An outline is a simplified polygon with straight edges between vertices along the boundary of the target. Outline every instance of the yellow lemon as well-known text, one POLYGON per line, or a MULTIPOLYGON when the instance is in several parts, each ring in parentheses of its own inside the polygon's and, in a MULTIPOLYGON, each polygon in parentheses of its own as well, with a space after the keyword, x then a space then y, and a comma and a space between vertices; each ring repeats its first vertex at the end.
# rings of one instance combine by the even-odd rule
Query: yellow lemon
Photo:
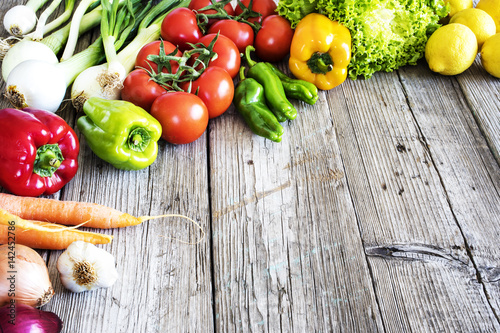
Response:
POLYGON ((444 0, 445 4, 449 3, 450 10, 449 15, 448 13, 447 19, 449 19, 455 15, 455 14, 464 9, 471 8, 473 8, 473 0, 444 0))
POLYGON ((493 19, 489 14, 484 11, 480 9, 474 8, 469 8, 461 11, 457 13, 450 19, 449 23, 459 23, 465 25, 471 29, 474 33, 477 39, 478 45, 479 50, 484 42, 484 41, 496 33, 496 27, 495 23, 493 19))
POLYGON ((500 78, 500 33, 498 33, 486 40, 482 47, 481 52, 481 61, 482 65, 487 72, 493 76, 500 78))
POLYGON ((500 0, 481 0, 477 3, 476 8, 483 10, 489 14, 493 19, 495 21, 496 27, 496 33, 500 33, 500 0))
POLYGON ((456 75, 461 73, 470 67, 474 61, 478 51, 477 40, 471 29, 464 25, 456 23, 446 25, 442 26, 435 31, 429 38, 426 44, 425 51, 425 57, 430 69, 435 72, 445 75, 456 75))

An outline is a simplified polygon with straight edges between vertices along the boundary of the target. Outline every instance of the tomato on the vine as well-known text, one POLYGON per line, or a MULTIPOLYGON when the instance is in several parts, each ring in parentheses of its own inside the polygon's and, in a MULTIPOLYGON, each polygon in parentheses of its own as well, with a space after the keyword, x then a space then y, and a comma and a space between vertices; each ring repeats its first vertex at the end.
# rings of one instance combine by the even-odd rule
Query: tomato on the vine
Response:
MULTIPOLYGON (((211 0, 191 0, 191 1, 188 6, 188 8, 198 13, 207 14, 215 14, 216 10, 212 9, 200 11, 198 10, 213 4, 212 3, 211 0)), ((231 3, 227 3, 223 8, 226 12, 228 15, 232 16, 236 15, 233 7, 231 3)), ((217 19, 209 19, 208 24, 208 26, 212 25, 213 23, 217 21, 217 19)), ((216 2, 222 1, 220 0, 216 0, 216 2)))
POLYGON ((262 25, 256 36, 254 43, 257 55, 262 61, 277 62, 283 59, 289 52, 294 32, 289 21, 286 19, 278 15, 270 15, 263 20, 262 25))
POLYGON ((243 53, 245 49, 248 45, 253 45, 254 41, 254 31, 252 27, 246 23, 228 19, 224 19, 216 22, 210 27, 207 33, 209 34, 218 32, 222 35, 227 37, 233 41, 237 47, 240 53, 243 53))
MULTIPOLYGON (((208 47, 212 41, 217 37, 213 50, 217 54, 217 58, 209 62, 209 66, 213 66, 220 67, 226 70, 233 79, 238 74, 241 63, 240 53, 237 47, 234 42, 227 37, 223 35, 212 34, 208 34, 200 38, 199 42, 208 47)), ((198 56, 194 55, 193 60, 198 56)))
MULTIPOLYGON (((158 65, 154 62, 147 59, 148 56, 159 56, 160 50, 160 43, 163 43, 164 53, 168 55, 176 50, 176 46, 166 40, 162 41, 158 40, 149 43, 143 46, 138 53, 136 58, 135 67, 138 68, 143 68, 149 71, 157 73, 158 71, 158 65)), ((171 60, 170 64, 172 71, 170 72, 174 73, 178 70, 178 62, 171 60)), ((175 55, 180 57, 183 54, 178 50, 175 55)), ((163 67, 162 72, 168 72, 167 67, 163 67)))
MULTIPOLYGON (((252 0, 252 10, 261 14, 262 16, 250 18, 249 17, 248 21, 254 23, 256 22, 261 23, 264 18, 275 13, 277 8, 277 4, 272 0, 252 0)), ((238 4, 235 8, 235 15, 240 15, 243 11, 238 4)), ((248 8, 249 4, 250 4, 250 0, 241 0, 243 5, 248 8)))
POLYGON ((203 34, 197 24, 196 14, 191 10, 186 7, 180 7, 171 11, 163 20, 161 26, 161 37, 166 40, 179 47, 182 52, 190 47, 187 43, 197 43, 203 34))
POLYGON ((123 83, 123 88, 121 91, 121 99, 128 101, 148 111, 151 109, 151 106, 156 98, 168 92, 162 86, 151 79, 150 74, 143 69, 139 68, 130 72, 125 79, 123 83))
POLYGON ((168 142, 174 144, 185 144, 193 142, 201 136, 205 131, 208 125, 209 117, 207 108, 203 101, 197 96, 191 93, 175 91, 164 94, 159 97, 153 102, 150 113, 153 117, 159 121, 162 127, 162 138, 168 142))
MULTIPOLYGON (((200 77, 191 83, 191 93, 195 94, 202 99, 208 110, 210 120, 224 113, 228 109, 232 102, 234 94, 234 84, 230 75, 222 68, 213 66, 206 69, 200 77)), ((189 90, 189 82, 184 82, 181 87, 185 90, 189 90)))

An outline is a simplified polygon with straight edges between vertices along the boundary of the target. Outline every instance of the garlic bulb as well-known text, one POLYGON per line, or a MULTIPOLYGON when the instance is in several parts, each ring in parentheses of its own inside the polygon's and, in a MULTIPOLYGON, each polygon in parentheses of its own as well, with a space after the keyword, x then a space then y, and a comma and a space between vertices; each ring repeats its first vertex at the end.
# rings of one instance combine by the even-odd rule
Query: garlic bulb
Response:
POLYGON ((0 307, 9 303, 13 300, 17 303, 37 307, 43 306, 51 299, 54 294, 54 290, 50 281, 47 267, 43 258, 34 250, 29 247, 19 244, 5 244, 0 247, 0 307))
POLYGON ((118 273, 115 267, 115 259, 110 253, 93 245, 93 244, 81 241, 77 241, 72 243, 58 259, 57 264, 57 268, 60 274, 62 284, 68 289, 74 292, 79 292, 88 291, 100 288, 106 288, 112 286, 116 281, 118 277, 118 273))

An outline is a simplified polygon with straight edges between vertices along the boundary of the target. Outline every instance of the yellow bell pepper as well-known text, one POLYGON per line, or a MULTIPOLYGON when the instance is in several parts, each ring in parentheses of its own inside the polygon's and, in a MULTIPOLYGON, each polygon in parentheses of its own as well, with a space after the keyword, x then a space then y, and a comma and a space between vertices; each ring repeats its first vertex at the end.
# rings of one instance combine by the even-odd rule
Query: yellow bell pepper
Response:
POLYGON ((297 25, 294 34, 291 45, 289 63, 289 67, 292 73, 298 78, 312 83, 318 88, 322 90, 329 90, 341 84, 346 79, 348 72, 347 68, 351 59, 351 36, 350 32, 347 28, 335 21, 331 21, 328 17, 317 13, 311 13, 304 17, 297 25))

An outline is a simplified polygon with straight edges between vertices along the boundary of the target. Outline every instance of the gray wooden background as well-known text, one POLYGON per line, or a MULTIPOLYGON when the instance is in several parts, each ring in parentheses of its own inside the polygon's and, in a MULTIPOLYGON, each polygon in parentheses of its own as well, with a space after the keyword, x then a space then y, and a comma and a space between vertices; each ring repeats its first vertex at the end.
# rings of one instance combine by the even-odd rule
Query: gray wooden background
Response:
MULTIPOLYGON (((57 295, 42 309, 57 313, 65 323, 64 332, 469 332, 500 332, 500 154, 500 81, 484 71, 478 56, 473 66, 461 75, 449 77, 432 74, 424 60, 391 73, 378 73, 368 80, 346 80, 340 87, 322 92, 315 106, 294 102, 300 113, 295 120, 286 124, 282 143, 275 143, 253 135, 233 106, 223 115, 210 121, 206 134, 192 144, 176 146, 161 141, 158 159, 147 169, 131 172, 117 170, 94 155, 79 132, 81 147, 79 173, 53 198, 100 203, 135 215, 184 214, 198 221, 208 234, 200 245, 186 245, 168 237, 196 241, 200 235, 196 227, 180 219, 154 220, 135 227, 103 231, 115 236, 113 243, 101 247, 115 255, 120 278, 112 288, 75 295, 62 287, 55 264, 61 251, 43 251, 57 295)), ((77 114, 67 102, 58 113, 74 127, 77 114)), ((0 19, 7 9, 24 1, 3 0, 0 5, 0 19)), ((97 35, 97 31, 82 38, 78 50, 84 49, 97 35)), ((8 107, 6 99, 0 98, 0 107, 8 107)), ((289 73, 285 62, 279 66, 289 73)))

